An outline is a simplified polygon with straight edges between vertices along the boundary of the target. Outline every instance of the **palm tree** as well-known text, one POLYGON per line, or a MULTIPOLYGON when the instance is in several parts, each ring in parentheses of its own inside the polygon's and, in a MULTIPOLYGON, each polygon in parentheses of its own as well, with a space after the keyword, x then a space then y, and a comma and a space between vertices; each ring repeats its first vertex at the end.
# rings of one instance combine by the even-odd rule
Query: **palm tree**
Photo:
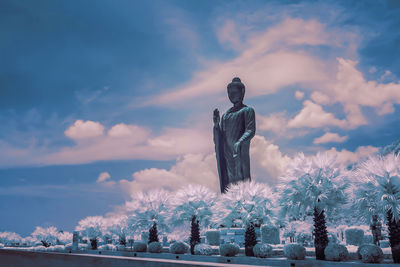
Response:
POLYGON ((206 187, 201 185, 193 185, 189 184, 189 185, 183 187, 177 191, 172 197, 169 206, 171 213, 169 219, 170 224, 175 227, 179 227, 186 223, 191 222, 195 217, 194 221, 198 220, 200 225, 205 228, 209 226, 211 222, 212 214, 212 209, 214 202, 216 198, 216 194, 206 187))
POLYGON ((257 227, 265 223, 275 223, 275 216, 273 212, 274 206, 274 194, 268 185, 251 181, 244 181, 236 184, 229 185, 226 193, 221 195, 218 199, 215 205, 214 222, 225 227, 244 227, 250 223, 257 227))
POLYGON ((324 250, 328 243, 328 237, 326 227, 326 221, 325 212, 328 216, 335 213, 337 208, 346 203, 346 199, 345 190, 347 186, 344 180, 343 170, 336 161, 336 157, 330 155, 326 153, 322 154, 320 153, 311 157, 306 157, 301 152, 288 166, 284 175, 280 177, 280 183, 278 186, 278 191, 280 195, 279 201, 281 206, 281 215, 288 216, 292 219, 303 220, 306 216, 313 215, 314 221, 314 238, 316 258, 321 260, 325 259, 324 250))
MULTIPOLYGON (((366 161, 361 163, 359 167, 356 171, 359 180, 358 186, 372 197, 374 205, 373 210, 377 213, 385 216, 389 232, 389 239, 392 252, 392 256, 395 263, 400 263, 400 156, 392 154, 389 154, 383 157, 381 156, 375 156, 371 157, 366 161)), ((369 216, 371 212, 367 206, 360 211, 365 213, 365 216, 369 216)))
POLYGON ((98 238, 102 236, 105 228, 105 221, 103 217, 101 216, 90 216, 83 219, 78 222, 78 225, 75 230, 80 232, 84 236, 85 236, 90 240, 92 249, 97 249, 98 239, 98 238))
POLYGON ((373 235, 374 240, 374 244, 379 245, 379 236, 377 233, 378 229, 376 229, 379 224, 380 226, 380 213, 381 213, 378 209, 378 202, 379 196, 377 191, 372 183, 365 183, 363 179, 359 179, 359 175, 357 175, 357 172, 353 172, 352 178, 353 181, 349 187, 349 194, 352 194, 352 199, 349 212, 358 219, 363 221, 369 224, 373 235))
POLYGON ((169 212, 168 208, 169 204, 170 193, 165 190, 160 189, 156 189, 148 192, 139 192, 133 196, 131 201, 127 202, 126 205, 129 214, 128 221, 128 227, 132 229, 133 228, 137 231, 147 231, 156 223, 159 230, 164 233, 169 231, 169 227, 167 221, 168 216, 169 212))

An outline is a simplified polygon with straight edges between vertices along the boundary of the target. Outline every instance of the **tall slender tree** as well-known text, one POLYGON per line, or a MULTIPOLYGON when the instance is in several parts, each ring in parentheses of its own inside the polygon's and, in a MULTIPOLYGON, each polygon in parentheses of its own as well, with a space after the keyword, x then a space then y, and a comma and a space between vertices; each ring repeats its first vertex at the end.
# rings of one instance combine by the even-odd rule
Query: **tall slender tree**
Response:
POLYGON ((148 243, 150 244, 152 242, 159 242, 158 232, 157 228, 157 224, 155 221, 152 226, 149 230, 149 239, 148 243))
POLYGON ((253 248, 257 243, 257 241, 255 229, 253 224, 252 223, 248 223, 246 227, 245 236, 245 255, 248 256, 254 256, 253 248))
POLYGON ((191 227, 190 246, 190 250, 192 255, 194 255, 194 249, 195 245, 199 244, 201 240, 200 239, 200 233, 199 222, 196 218, 196 216, 193 216, 192 219, 191 223, 191 227))

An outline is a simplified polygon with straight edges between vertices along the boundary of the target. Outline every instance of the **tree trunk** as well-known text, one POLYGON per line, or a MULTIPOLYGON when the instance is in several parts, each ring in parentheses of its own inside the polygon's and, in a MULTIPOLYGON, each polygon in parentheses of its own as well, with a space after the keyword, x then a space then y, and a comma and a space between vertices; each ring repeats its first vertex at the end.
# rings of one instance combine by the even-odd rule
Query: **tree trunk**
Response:
POLYGON ((314 239, 315 247, 316 259, 319 260, 325 260, 325 256, 324 251, 326 247, 328 244, 328 233, 326 229, 326 223, 325 219, 324 210, 323 209, 320 213, 316 206, 314 209, 314 233, 315 241, 314 239))
POLYGON ((387 222, 389 233, 389 239, 394 263, 400 263, 400 220, 396 221, 393 217, 392 211, 390 209, 387 213, 387 222))

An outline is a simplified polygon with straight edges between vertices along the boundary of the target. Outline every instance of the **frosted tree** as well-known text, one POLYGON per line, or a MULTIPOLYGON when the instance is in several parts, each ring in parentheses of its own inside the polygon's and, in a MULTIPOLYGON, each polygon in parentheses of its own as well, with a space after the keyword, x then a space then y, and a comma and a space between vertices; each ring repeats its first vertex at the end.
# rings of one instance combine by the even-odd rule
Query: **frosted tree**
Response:
POLYGON ((257 227, 258 227, 262 224, 269 223, 274 223, 273 202, 274 194, 268 185, 251 181, 244 181, 236 184, 231 184, 227 189, 226 193, 221 195, 217 200, 214 208, 215 210, 213 220, 216 224, 225 226, 226 227, 243 227, 250 223, 257 227))
POLYGON ((157 189, 147 192, 139 192, 133 196, 131 201, 127 202, 126 205, 128 211, 129 217, 128 219, 129 223, 128 227, 134 227, 138 231, 148 231, 152 227, 154 223, 157 223, 157 226, 161 233, 165 233, 169 231, 169 228, 167 222, 168 213, 169 213, 168 207, 169 203, 170 193, 164 190, 157 189))
POLYGON ((106 233, 109 233, 112 237, 113 235, 118 237, 118 241, 120 245, 126 245, 126 241, 127 237, 129 237, 133 238, 133 234, 132 228, 128 227, 128 218, 126 215, 124 215, 116 217, 111 217, 106 219, 106 233))
POLYGON ((370 218, 371 215, 376 214, 385 217, 389 232, 389 238, 393 259, 395 263, 400 263, 400 156, 392 154, 390 154, 384 157, 378 156, 371 157, 366 161, 361 163, 356 171, 356 175, 358 176, 357 185, 362 193, 368 196, 368 202, 366 201, 360 200, 360 212, 363 213, 365 218, 370 218), (368 204, 362 204, 366 202, 368 204))
POLYGON ((102 237, 103 232, 106 226, 105 221, 105 219, 101 216, 89 216, 79 221, 78 225, 75 230, 80 232, 82 236, 86 237, 90 240, 92 249, 97 249, 98 239, 102 237))
POLYGON ((57 244, 65 245, 72 242, 73 234, 69 232, 65 231, 58 231, 57 238, 57 244))
POLYGON ((179 189, 172 197, 169 207, 171 211, 169 219, 170 224, 174 227, 179 227, 185 224, 190 222, 194 219, 199 221, 199 227, 206 228, 210 225, 212 216, 212 210, 213 204, 216 198, 216 194, 210 190, 206 187, 201 185, 192 185, 190 184, 179 189))
POLYGON ((14 245, 21 242, 22 241, 22 237, 18 234, 13 232, 0 232, 0 244, 4 244, 6 246, 14 245))
POLYGON ((281 206, 281 215, 287 216, 291 219, 303 220, 306 216, 312 215, 314 220, 314 231, 316 255, 316 259, 325 259, 324 250, 328 243, 328 234, 326 228, 326 221, 325 212, 329 217, 337 208, 346 203, 346 196, 345 191, 347 187, 343 174, 343 170, 336 161, 336 157, 330 155, 326 153, 322 154, 320 153, 311 157, 306 157, 300 152, 288 166, 284 175, 280 177, 280 182, 278 189, 280 195, 279 202, 281 206))
POLYGON ((42 243, 43 246, 48 247, 52 245, 56 245, 57 243, 59 234, 56 227, 51 227, 43 228, 38 226, 31 235, 33 238, 42 243))

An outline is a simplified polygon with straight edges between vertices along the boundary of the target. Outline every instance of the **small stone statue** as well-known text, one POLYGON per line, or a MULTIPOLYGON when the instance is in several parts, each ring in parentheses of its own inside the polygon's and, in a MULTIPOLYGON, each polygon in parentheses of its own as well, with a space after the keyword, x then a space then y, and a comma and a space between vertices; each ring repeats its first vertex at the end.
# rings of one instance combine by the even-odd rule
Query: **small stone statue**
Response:
POLYGON ((237 76, 227 85, 228 96, 233 105, 220 119, 219 109, 215 109, 213 116, 214 126, 213 130, 216 155, 220 184, 221 193, 225 193, 227 186, 231 183, 235 183, 246 180, 251 180, 250 173, 250 158, 249 154, 250 140, 254 137, 256 128, 255 115, 254 109, 243 104, 243 100, 245 92, 245 86, 237 76))

